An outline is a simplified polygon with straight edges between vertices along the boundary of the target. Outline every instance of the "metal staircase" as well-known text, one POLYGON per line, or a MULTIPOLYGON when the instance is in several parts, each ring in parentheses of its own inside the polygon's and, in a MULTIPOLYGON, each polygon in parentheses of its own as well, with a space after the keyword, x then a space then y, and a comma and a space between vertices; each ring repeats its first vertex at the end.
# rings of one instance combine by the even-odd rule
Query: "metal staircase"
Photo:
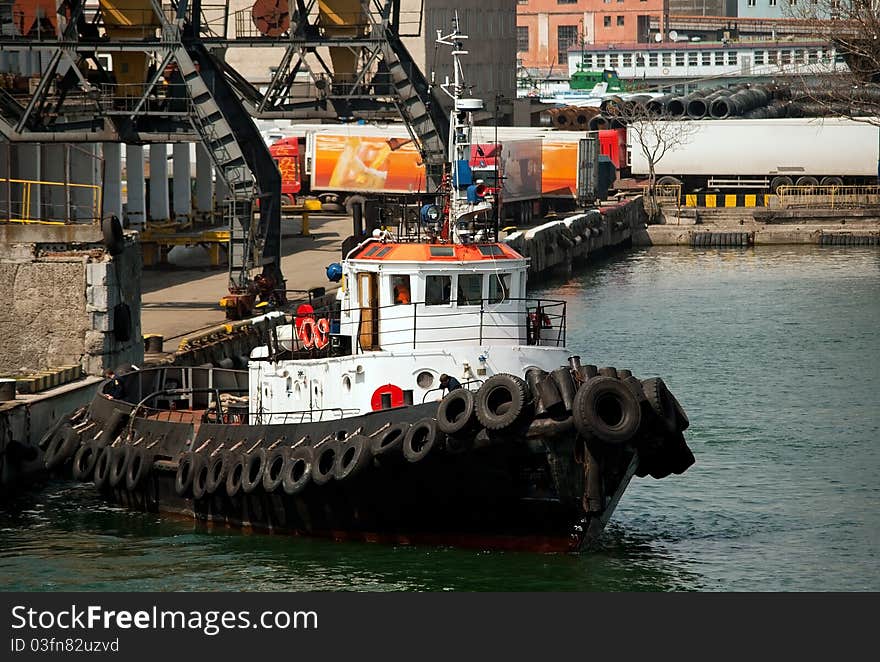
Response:
POLYGON ((446 146, 448 142, 448 120, 442 107, 435 98, 431 87, 398 36, 387 28, 382 49, 384 62, 390 73, 393 85, 399 98, 397 105, 399 111, 419 144, 426 171, 426 178, 430 188, 435 191, 440 185, 443 174, 443 165, 446 161, 446 146))
POLYGON ((199 44, 184 44, 175 49, 174 57, 191 99, 191 119, 194 127, 228 186, 229 196, 225 202, 225 216, 230 228, 229 263, 230 291, 235 294, 253 293, 250 269, 262 266, 266 284, 273 290, 284 290, 284 285, 280 270, 280 175, 264 141, 212 55, 205 47, 199 44), (254 217, 254 200, 258 201, 258 222, 254 217))

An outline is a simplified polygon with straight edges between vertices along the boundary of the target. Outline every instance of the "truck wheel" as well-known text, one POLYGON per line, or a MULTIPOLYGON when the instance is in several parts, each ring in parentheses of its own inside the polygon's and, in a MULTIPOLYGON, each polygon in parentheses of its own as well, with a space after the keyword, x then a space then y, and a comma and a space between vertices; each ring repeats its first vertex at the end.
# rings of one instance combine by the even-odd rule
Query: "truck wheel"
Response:
POLYGON ((361 205, 361 209, 366 201, 363 196, 357 195, 352 195, 347 198, 344 203, 345 209, 348 215, 351 216, 353 215, 353 210, 355 205, 361 205))
POLYGON ((773 194, 777 193, 780 186, 789 186, 793 185, 792 177, 784 176, 777 176, 772 179, 770 187, 773 194))
POLYGON ((682 181, 672 176, 663 176, 657 180, 657 186, 670 186, 681 185, 682 181))
POLYGON ((843 186, 843 178, 836 176, 826 176, 821 179, 821 186, 843 186))
POLYGON ((797 186, 817 186, 819 182, 817 178, 812 176, 802 176, 797 179, 797 186))

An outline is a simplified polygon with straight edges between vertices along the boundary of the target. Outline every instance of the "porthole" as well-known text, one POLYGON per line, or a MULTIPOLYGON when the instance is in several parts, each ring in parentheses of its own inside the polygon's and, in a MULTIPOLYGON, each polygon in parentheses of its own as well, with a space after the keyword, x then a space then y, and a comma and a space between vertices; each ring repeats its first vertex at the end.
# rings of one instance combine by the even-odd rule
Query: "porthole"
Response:
POLYGON ((343 387, 344 387, 346 391, 350 391, 352 386, 351 379, 347 374, 346 376, 344 376, 342 381, 343 383, 343 387))
POLYGON ((433 384, 434 380, 434 377, 432 373, 427 371, 423 371, 418 374, 417 379, 417 383, 421 388, 426 389, 430 388, 433 384))

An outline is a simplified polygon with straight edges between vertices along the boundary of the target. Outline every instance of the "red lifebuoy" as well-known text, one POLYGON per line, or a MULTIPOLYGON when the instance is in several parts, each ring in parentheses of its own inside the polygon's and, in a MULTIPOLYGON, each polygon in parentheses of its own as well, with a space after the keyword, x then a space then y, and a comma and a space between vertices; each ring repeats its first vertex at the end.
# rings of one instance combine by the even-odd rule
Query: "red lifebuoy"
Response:
POLYGON ((302 344, 305 349, 312 349, 315 345, 317 330, 317 323, 312 317, 304 317, 299 325, 298 332, 298 336, 302 344))
POLYGON ((317 321, 314 331, 314 344, 317 349, 325 349, 329 344, 329 338, 330 324, 328 318, 322 318, 317 321))

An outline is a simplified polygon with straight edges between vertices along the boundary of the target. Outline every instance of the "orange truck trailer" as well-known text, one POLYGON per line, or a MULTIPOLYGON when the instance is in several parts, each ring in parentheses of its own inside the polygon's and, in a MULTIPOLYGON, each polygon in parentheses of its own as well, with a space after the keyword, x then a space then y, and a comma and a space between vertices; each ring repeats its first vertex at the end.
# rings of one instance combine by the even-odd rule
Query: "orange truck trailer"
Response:
MULTIPOLYGON (((425 172, 417 147, 402 124, 374 125, 308 125, 292 125, 283 132, 289 136, 270 144, 270 149, 282 175, 282 194, 285 203, 292 203, 299 195, 312 195, 321 199, 323 209, 341 211, 374 195, 412 196, 416 200, 426 195, 425 172)), ((578 142, 586 133, 557 131, 538 128, 477 127, 474 132, 470 163, 475 176, 494 189, 496 182, 496 156, 500 150, 501 187, 500 197, 503 217, 524 225, 548 209, 562 210, 574 207, 577 195, 578 142), (501 149, 495 150, 496 138, 501 149)), ((599 131, 601 153, 606 154, 618 169, 626 162, 626 137, 616 130, 599 131)))

